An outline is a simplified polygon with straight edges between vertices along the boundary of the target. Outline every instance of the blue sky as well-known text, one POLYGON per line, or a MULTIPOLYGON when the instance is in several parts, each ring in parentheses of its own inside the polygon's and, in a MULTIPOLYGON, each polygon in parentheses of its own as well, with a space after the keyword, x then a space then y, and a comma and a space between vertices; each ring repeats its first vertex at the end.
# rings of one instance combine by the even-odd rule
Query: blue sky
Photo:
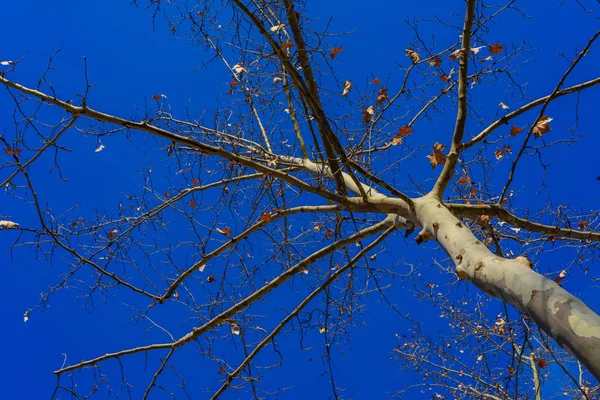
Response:
MULTIPOLYGON (((190 42, 176 39, 159 16, 154 30, 148 10, 120 1, 36 1, 4 3, 0 35, 3 39, 0 61, 24 58, 12 79, 34 87, 52 54, 60 49, 49 77, 59 98, 73 99, 84 89, 83 60, 86 56, 90 81, 95 85, 87 101, 90 106, 108 113, 140 119, 145 109, 153 107, 152 95, 164 93, 172 110, 210 110, 229 84, 228 74, 217 63, 199 71, 197 67, 209 57, 190 42)), ((33 312, 28 323, 23 323, 23 312, 37 305, 41 291, 57 282, 57 274, 69 267, 64 258, 55 257, 53 266, 31 248, 7 249, 18 238, 15 232, 0 233, 0 267, 5 285, 5 303, 0 309, 2 351, 4 360, 0 367, 3 398, 49 398, 57 381, 51 372, 62 365, 66 354, 68 363, 108 352, 167 339, 141 322, 132 322, 127 306, 145 308, 147 304, 119 289, 114 298, 96 298, 94 305, 78 298, 77 290, 63 290, 53 297, 47 309, 33 312)), ((438 17, 461 23, 452 13, 462 14, 464 1, 404 2, 378 1, 369 2, 347 1, 308 2, 311 12, 325 21, 332 15, 331 32, 353 32, 330 43, 345 47, 334 67, 338 76, 348 76, 357 81, 390 76, 390 88, 401 78, 397 62, 405 63, 404 50, 414 39, 402 20, 438 17)), ((79 203, 82 216, 114 207, 131 188, 140 186, 140 165, 161 165, 161 157, 142 155, 142 149, 159 147, 156 141, 146 141, 134 135, 129 141, 119 137, 103 138, 104 152, 94 153, 100 143, 95 138, 77 135, 74 130, 64 142, 72 151, 61 159, 68 185, 48 176, 48 168, 31 170, 43 201, 59 212, 79 203)), ((531 51, 526 56, 517 76, 526 86, 527 96, 533 98, 548 94, 569 64, 556 54, 573 55, 575 47, 582 48, 594 31, 594 18, 584 13, 573 1, 558 8, 558 1, 544 2, 520 1, 530 19, 508 14, 499 18, 486 38, 511 46, 526 40, 531 51)), ((406 325, 376 294, 365 298, 361 323, 351 331, 351 343, 335 351, 337 381, 356 398, 382 398, 414 381, 390 355, 406 325)), ((537 194, 543 173, 532 160, 519 166, 525 171, 513 185, 523 194, 517 201, 518 207, 538 209, 551 200, 553 204, 566 203, 589 210, 597 207, 598 184, 597 147, 600 143, 594 118, 598 102, 598 88, 581 95, 578 133, 587 135, 578 144, 547 149, 544 156, 550 165, 545 179, 549 188, 537 194)), ((284 368, 265 371, 262 387, 297 385, 292 391, 282 393, 281 398, 296 398, 307 395, 319 398, 329 397, 329 383, 319 351, 303 351, 292 338, 279 342, 284 354, 284 368)), ((175 358, 179 372, 186 372, 190 391, 204 399, 203 388, 217 389, 215 366, 193 352, 181 351, 175 358)), ((382 263, 393 263, 404 256, 412 263, 425 261, 422 282, 432 278, 449 291, 448 283, 428 267, 436 251, 419 249, 398 235, 377 260, 382 263)), ((437 140, 448 142, 455 110, 449 102, 435 121, 416 124, 420 135, 415 143, 430 146, 437 140)), ((474 88, 472 92, 485 115, 494 115, 498 102, 517 102, 503 85, 474 88)), ((23 226, 37 226, 32 209, 3 194, 0 198, 0 216, 16 219, 23 226)), ((411 291, 400 288, 389 293, 391 302, 407 306, 403 311, 411 315, 438 314, 430 305, 415 301, 411 291)), ((575 98, 552 105, 547 112, 558 120, 554 129, 564 135, 572 122, 575 98)), ((567 81, 567 85, 597 77, 600 58, 597 51, 591 53, 567 81)), ((600 309, 600 299, 586 290, 590 280, 576 279, 581 272, 576 270, 564 286, 575 293, 585 293, 583 299, 595 309, 600 309)), ((167 304, 152 316, 172 326, 177 336, 188 331, 190 325, 172 323, 186 314, 167 304)), ((0 131, 11 138, 12 101, 4 89, 0 95, 0 131)), ((137 377, 136 370, 145 360, 135 355, 126 366, 134 386, 132 398, 138 398, 147 381, 147 375, 137 377)), ((571 255, 540 254, 535 261, 544 264, 543 272, 560 271, 571 255)), ((423 35, 445 44, 458 39, 430 24, 422 23, 423 35)), ((433 175, 424 154, 410 163, 412 175, 424 180, 433 175)), ((433 334, 446 330, 446 322, 432 318, 426 329, 433 334)), ((294 304, 301 292, 278 300, 285 304, 294 304)), ((171 374, 160 382, 166 386, 178 384, 171 374)), ((112 375, 119 367, 113 360, 105 366, 112 375)), ((490 315, 499 311, 499 304, 490 302, 490 315)), ((273 361, 272 352, 259 361, 273 361)), ((467 296, 475 296, 475 289, 467 288, 467 296)), ((499 172, 508 167, 504 164, 497 166, 499 172)), ((519 121, 524 125, 533 115, 519 121)), ((239 398, 231 392, 225 398, 239 398)), ((157 363, 150 360, 149 369, 157 363)))

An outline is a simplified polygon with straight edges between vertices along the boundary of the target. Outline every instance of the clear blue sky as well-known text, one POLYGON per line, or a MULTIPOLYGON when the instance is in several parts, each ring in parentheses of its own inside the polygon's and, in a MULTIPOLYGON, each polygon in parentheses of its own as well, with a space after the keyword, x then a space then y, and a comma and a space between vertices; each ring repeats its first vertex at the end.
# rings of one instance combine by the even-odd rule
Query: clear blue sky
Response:
MULTIPOLYGON (((84 88, 82 57, 87 57, 89 79, 95 85, 87 102, 91 107, 124 117, 141 116, 152 95, 165 93, 173 110, 210 108, 229 83, 227 73, 217 66, 195 70, 207 57, 200 49, 173 36, 159 16, 154 30, 147 10, 129 5, 127 1, 29 1, 6 2, 0 20, 0 61, 25 57, 13 78, 26 85, 35 85, 54 51, 60 50, 49 78, 60 98, 72 98, 84 88)), ((7 250, 17 236, 14 232, 0 232, 0 263, 5 299, 0 309, 0 339, 3 361, 0 365, 1 398, 11 399, 48 399, 57 381, 51 372, 62 365, 65 353, 70 362, 166 338, 156 332, 145 333, 147 325, 130 321, 131 314, 123 304, 146 307, 123 291, 116 291, 120 296, 91 304, 78 299, 76 290, 57 293, 46 310, 33 312, 28 323, 23 323, 23 313, 37 304, 40 292, 57 281, 57 272, 66 269, 62 259, 55 259, 55 268, 31 249, 16 249, 11 255, 7 250)), ((400 78, 397 61, 405 63, 404 51, 413 37, 402 21, 416 16, 450 18, 452 12, 463 13, 464 1, 308 1, 314 16, 334 17, 331 32, 354 31, 334 42, 345 47, 335 72, 359 81, 371 76, 400 78)), ((32 170, 44 202, 61 211, 81 200, 82 215, 92 215, 94 205, 104 210, 114 206, 132 186, 140 185, 137 173, 142 162, 160 162, 159 158, 143 160, 136 150, 150 143, 107 138, 103 153, 93 153, 98 144, 94 138, 73 135, 64 141, 73 152, 62 160, 68 184, 60 184, 54 179, 44 180, 48 170, 32 170)), ((558 0, 520 2, 530 19, 501 17, 486 37, 507 45, 518 44, 523 37, 531 47, 530 60, 521 67, 519 78, 532 98, 547 94, 569 64, 555 55, 560 52, 573 55, 575 46, 582 48, 594 31, 593 20, 572 1, 558 8, 558 0)), ((412 383, 412 376, 402 374, 400 365, 389 356, 407 325, 375 294, 366 300, 363 324, 352 330, 351 345, 335 352, 337 385, 348 388, 355 398, 386 398, 389 392, 412 383)), ((573 207, 596 208, 599 188, 596 150, 600 144, 594 116, 597 110, 599 88, 581 96, 579 132, 588 135, 576 146, 548 149, 545 160, 551 164, 546 181, 550 188, 536 195, 542 176, 539 168, 521 177, 514 185, 526 193, 518 205, 540 208, 550 199, 557 204, 568 200, 573 207)), ((261 387, 298 385, 282 398, 327 397, 330 393, 324 365, 310 352, 301 352, 297 340, 280 341, 285 367, 266 372, 261 387)), ((190 391, 203 399, 202 387, 217 388, 215 366, 184 350, 177 360, 178 372, 187 372, 190 391)), ((431 313, 430 331, 444 331, 446 322, 436 319, 438 312, 414 299, 410 291, 399 287, 390 293, 390 299, 410 315, 431 313)), ((381 263, 395 262, 401 256, 412 262, 424 261, 423 279, 440 279, 428 266, 434 250, 425 250, 403 244, 378 257, 381 263)), ((448 106, 445 117, 432 124, 420 123, 422 143, 429 146, 436 140, 448 143, 455 110, 448 106)), ((38 226, 30 210, 2 193, 0 197, 0 215, 13 217, 24 226, 38 226)), ((497 92, 491 87, 472 91, 484 113, 493 114, 499 102, 510 100, 503 87, 497 92)), ((566 83, 576 83, 598 76, 600 60, 597 47, 566 83)), ((129 380, 134 384, 133 397, 138 399, 147 382, 147 374, 141 379, 135 375, 144 358, 136 355, 127 366, 129 380)), ((0 92, 0 131, 11 132, 12 101, 3 88, 0 92)), ((178 336, 190 328, 173 323, 178 311, 167 306, 153 314, 156 319, 171 324, 178 336)), ((535 262, 552 264, 543 270, 560 271, 563 260, 539 254, 535 262)), ((565 136, 569 123, 560 123, 561 107, 548 109, 557 122, 554 129, 565 136)), ((582 290, 575 271, 564 287, 579 294, 582 290)), ((416 176, 427 178, 431 172, 423 153, 416 176)), ((587 293, 584 299, 599 311, 600 297, 587 293)), ((178 384, 172 373, 161 378, 164 386, 178 384)), ((118 369, 118 363, 110 360, 104 367, 113 374, 118 369)), ((564 101, 560 106, 572 110, 574 102, 564 101)), ((442 43, 451 43, 444 35, 435 39, 442 43)), ((428 38, 436 29, 424 27, 428 38)), ((498 310, 498 303, 491 304, 491 314, 498 310)), ((239 398, 231 392, 225 398, 239 398)), ((163 398, 159 392, 153 398, 163 398)))

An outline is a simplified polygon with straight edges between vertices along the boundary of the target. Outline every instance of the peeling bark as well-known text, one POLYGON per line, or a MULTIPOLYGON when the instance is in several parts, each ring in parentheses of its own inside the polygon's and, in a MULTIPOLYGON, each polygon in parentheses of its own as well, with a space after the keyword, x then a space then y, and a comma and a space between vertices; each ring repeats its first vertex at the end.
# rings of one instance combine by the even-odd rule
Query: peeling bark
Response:
POLYGON ((480 241, 442 204, 432 196, 415 200, 416 215, 424 230, 419 236, 422 241, 429 239, 436 240, 454 261, 458 278, 470 281, 481 290, 510 304, 527 315, 562 347, 571 353, 584 364, 593 376, 600 381, 600 317, 580 300, 553 281, 536 272, 518 259, 508 259, 496 256, 480 241))

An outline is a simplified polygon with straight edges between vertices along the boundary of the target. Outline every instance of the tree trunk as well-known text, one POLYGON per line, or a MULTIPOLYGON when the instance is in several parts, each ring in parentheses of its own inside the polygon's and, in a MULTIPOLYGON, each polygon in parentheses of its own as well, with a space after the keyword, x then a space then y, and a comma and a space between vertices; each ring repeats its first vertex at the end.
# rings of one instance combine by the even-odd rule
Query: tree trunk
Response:
POLYGON ((486 293, 502 299, 527 315, 563 348, 568 351, 584 364, 593 376, 600 381, 600 317, 580 300, 562 288, 555 282, 534 271, 525 259, 508 259, 496 256, 480 241, 445 207, 435 197, 428 196, 415 200, 416 215, 424 229, 419 235, 419 240, 436 240, 454 261, 458 277, 469 281, 486 293))

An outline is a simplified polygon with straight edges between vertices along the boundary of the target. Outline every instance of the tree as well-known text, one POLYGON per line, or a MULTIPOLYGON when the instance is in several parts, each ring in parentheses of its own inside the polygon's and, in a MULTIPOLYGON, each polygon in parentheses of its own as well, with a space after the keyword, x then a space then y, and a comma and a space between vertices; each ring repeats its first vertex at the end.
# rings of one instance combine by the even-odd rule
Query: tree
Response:
MULTIPOLYGON (((369 49, 331 31, 329 24, 315 16, 323 5, 281 0, 203 2, 151 1, 147 6, 156 30, 165 29, 203 51, 204 81, 219 67, 228 82, 210 108, 172 107, 168 76, 160 76, 161 57, 153 67, 164 84, 131 117, 123 117, 129 110, 112 110, 109 99, 95 100, 96 85, 84 59, 82 89, 68 96, 52 78, 55 55, 35 85, 20 75, 29 58, 3 61, 0 79, 15 110, 4 114, 2 181, 6 200, 0 224, 15 257, 25 247, 55 268, 58 279, 42 293, 40 304, 25 313, 25 322, 62 293, 78 293, 87 308, 100 301, 127 308, 114 319, 132 318, 151 333, 109 349, 87 344, 94 356, 72 355, 57 370, 56 398, 128 393, 134 398, 173 396, 195 398, 240 390, 259 398, 275 395, 291 382, 266 384, 297 343, 307 352, 317 345, 324 362, 315 374, 324 373, 334 398, 348 397, 336 379, 336 357, 344 346, 367 347, 351 338, 365 316, 364 304, 387 303, 404 324, 396 346, 387 350, 423 381, 397 389, 398 396, 426 390, 434 398, 541 398, 542 389, 574 397, 597 398, 600 373, 600 318, 584 301, 593 302, 593 288, 578 297, 563 288, 567 278, 577 280, 576 292, 591 287, 600 235, 593 197, 559 192, 560 174, 597 146, 597 138, 582 135, 595 127, 590 105, 598 83, 593 10, 582 2, 555 5, 559 12, 577 13, 583 34, 567 33, 569 54, 555 56, 546 48, 533 70, 528 68, 529 43, 510 31, 533 10, 521 10, 514 0, 499 4, 468 0, 455 9, 460 17, 435 17, 437 11, 421 10, 423 17, 405 23, 413 38, 393 39, 405 49, 370 55, 369 49), (394 300, 398 292, 407 292, 450 323, 450 329, 421 316, 394 300), (70 179, 82 173, 97 180, 94 198, 87 198, 70 179), (191 366, 201 361, 214 371, 209 381, 198 384, 191 366), (416 247, 438 268, 413 267, 415 255, 402 254, 416 247), (366 70, 344 64, 348 50, 368 59, 366 70), (127 172, 105 171, 93 159, 101 157, 127 172), (380 67, 377 57, 397 59, 394 70, 380 67), (560 201, 538 201, 543 193, 560 201)), ((374 38, 396 33, 373 22, 374 38)), ((352 30, 354 21, 344 18, 340 26, 352 30)))

